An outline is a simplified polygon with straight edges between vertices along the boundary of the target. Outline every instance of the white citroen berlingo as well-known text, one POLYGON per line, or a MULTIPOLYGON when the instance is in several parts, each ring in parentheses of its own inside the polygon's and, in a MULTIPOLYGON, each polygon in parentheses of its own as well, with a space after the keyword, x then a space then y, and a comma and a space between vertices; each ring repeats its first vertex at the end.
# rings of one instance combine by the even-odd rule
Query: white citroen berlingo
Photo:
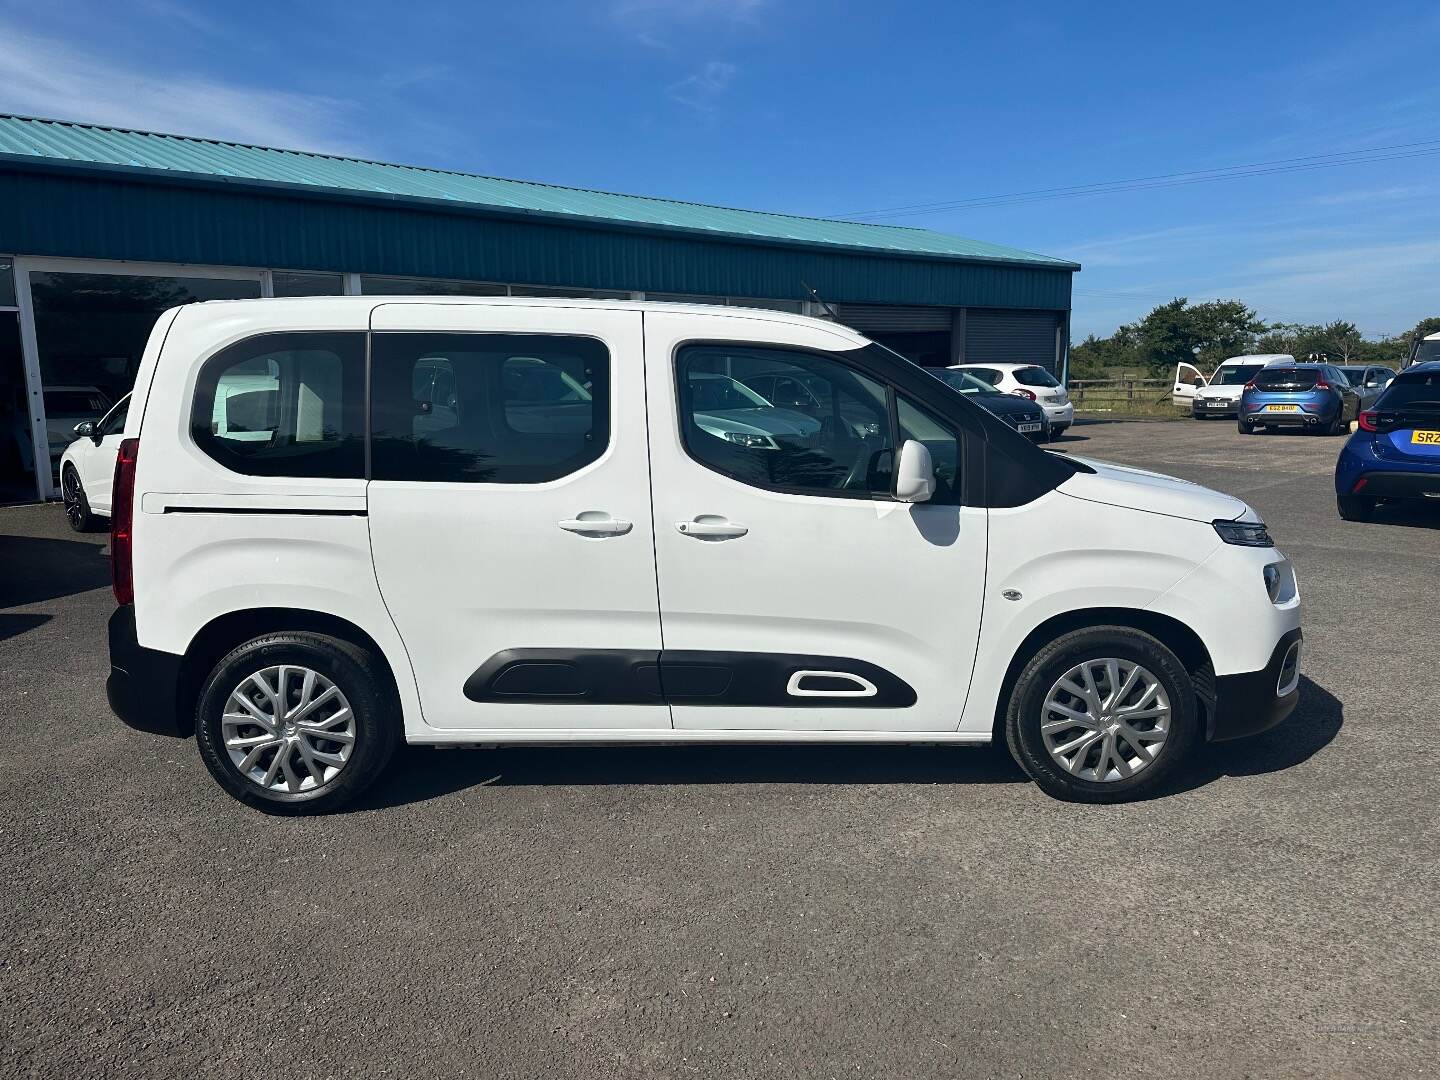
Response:
POLYGON ((1245 503, 1174 478, 1047 453, 923 370, 841 325, 768 311, 615 301, 342 297, 204 303, 167 311, 154 328, 134 389, 114 477, 110 703, 133 727, 195 737, 214 778, 237 799, 273 813, 333 810, 374 782, 399 742, 438 745, 777 742, 983 744, 1004 738, 1019 765, 1050 795, 1093 803, 1131 799, 1164 783, 1204 741, 1250 734, 1283 720, 1298 700, 1301 623, 1295 573, 1245 503))

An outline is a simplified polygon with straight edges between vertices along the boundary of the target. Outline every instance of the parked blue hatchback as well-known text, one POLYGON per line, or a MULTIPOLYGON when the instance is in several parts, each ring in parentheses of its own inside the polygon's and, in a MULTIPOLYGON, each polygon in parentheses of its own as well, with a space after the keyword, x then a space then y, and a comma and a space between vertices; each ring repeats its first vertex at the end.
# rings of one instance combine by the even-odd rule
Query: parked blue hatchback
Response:
POLYGON ((1362 395, 1336 366, 1327 364, 1298 364, 1282 366, 1268 366, 1258 371, 1242 392, 1237 423, 1241 434, 1256 434, 1262 429, 1268 432, 1284 428, 1295 428, 1321 434, 1340 435, 1348 432, 1351 421, 1357 419, 1363 407, 1362 395))
POLYGON ((1338 512, 1343 519, 1358 521, 1370 519, 1379 500, 1428 500, 1440 508, 1440 361, 1412 365, 1395 378, 1371 409, 1360 412, 1358 431, 1350 438, 1337 461, 1335 480, 1338 512))

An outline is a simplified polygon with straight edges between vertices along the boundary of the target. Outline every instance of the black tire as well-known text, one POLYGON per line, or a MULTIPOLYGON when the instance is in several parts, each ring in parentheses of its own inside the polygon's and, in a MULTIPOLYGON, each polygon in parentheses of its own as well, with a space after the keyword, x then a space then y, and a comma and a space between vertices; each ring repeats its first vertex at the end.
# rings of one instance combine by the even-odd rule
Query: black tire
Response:
MULTIPOLYGON (((219 785, 240 802, 267 813, 285 815, 320 814, 339 810, 369 786, 385 768, 401 738, 400 706, 383 665, 366 650, 332 637, 308 632, 276 632, 252 639, 229 652, 214 667, 200 692, 196 716, 197 743, 203 761, 219 785), (229 697, 247 676, 275 665, 299 665, 313 670, 333 683, 348 701, 354 717, 354 741, 347 761, 334 778, 312 790, 293 792, 264 787, 245 777, 231 759, 223 741, 222 719, 229 697)), ((339 744, 323 743, 338 754, 339 744)))
POLYGON ((67 464, 62 472, 61 482, 62 500, 69 524, 73 531, 82 533, 92 531, 98 526, 98 518, 92 512, 77 472, 73 466, 67 464))
POLYGON ((1332 436, 1349 434, 1349 423, 1345 419, 1345 410, 1343 404, 1332 421, 1323 431, 1323 433, 1332 436))
POLYGON ((1155 637, 1129 627, 1109 625, 1072 631, 1044 646, 1026 663, 1014 685, 1006 710, 1006 737, 1011 753, 1022 769, 1050 796, 1067 801, 1090 803, 1118 803, 1140 798, 1163 784, 1192 757, 1203 736, 1192 678, 1178 657, 1155 637), (1171 705, 1170 728, 1164 744, 1150 763, 1127 778, 1113 781, 1088 781, 1067 772, 1049 755, 1041 731, 1045 698, 1058 679, 1071 668, 1085 660, 1113 657, 1139 663, 1155 676, 1171 705))
POLYGON ((1377 500, 1374 496, 1352 495, 1350 496, 1337 496, 1337 509, 1340 517, 1347 521, 1364 522, 1372 519, 1377 500))
POLYGON ((1240 434, 1247 435, 1253 435, 1258 433, 1257 429, 1249 425, 1242 419, 1237 419, 1237 429, 1240 434))

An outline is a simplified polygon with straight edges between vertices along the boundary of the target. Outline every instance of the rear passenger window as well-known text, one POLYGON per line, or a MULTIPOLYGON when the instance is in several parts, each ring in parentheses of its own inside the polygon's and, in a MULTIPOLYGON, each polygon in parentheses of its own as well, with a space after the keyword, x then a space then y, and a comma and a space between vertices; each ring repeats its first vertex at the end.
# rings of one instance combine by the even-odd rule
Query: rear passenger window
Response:
POLYGON ((201 367, 192 409, 192 438, 203 452, 232 471, 250 475, 364 479, 364 334, 360 332, 294 332, 262 335, 236 343, 208 359, 201 367))
POLYGON ((519 484, 540 483, 566 476, 599 458, 609 443, 609 355, 604 345, 594 339, 551 335, 376 333, 372 342, 372 479, 379 480, 519 484))

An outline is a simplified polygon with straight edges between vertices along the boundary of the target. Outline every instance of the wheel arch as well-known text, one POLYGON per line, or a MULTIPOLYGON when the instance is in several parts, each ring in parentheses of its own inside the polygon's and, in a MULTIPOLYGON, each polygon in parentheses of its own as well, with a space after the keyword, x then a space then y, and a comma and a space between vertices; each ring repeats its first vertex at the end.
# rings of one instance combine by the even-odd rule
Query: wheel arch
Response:
POLYGON ((1213 665, 1209 651, 1200 637, 1192 628, 1172 616, 1144 609, 1098 607, 1072 610, 1053 615, 1039 624, 1029 632, 1016 650, 1007 668, 996 703, 992 734, 998 745, 1003 745, 1005 716, 1011 693, 1025 664, 1047 643, 1069 632, 1095 626, 1122 626, 1149 634, 1174 652, 1190 673, 1195 683, 1198 701, 1207 733, 1213 723, 1215 698, 1213 665))
POLYGON ((218 661, 232 649, 246 641, 264 634, 291 631, 318 633, 346 642, 369 653, 380 666, 398 708, 402 701, 394 668, 384 650, 373 637, 356 624, 333 614, 301 608, 263 607, 233 611, 217 616, 198 630, 185 650, 178 679, 176 704, 177 718, 182 736, 193 734, 196 704, 203 683, 218 661))

